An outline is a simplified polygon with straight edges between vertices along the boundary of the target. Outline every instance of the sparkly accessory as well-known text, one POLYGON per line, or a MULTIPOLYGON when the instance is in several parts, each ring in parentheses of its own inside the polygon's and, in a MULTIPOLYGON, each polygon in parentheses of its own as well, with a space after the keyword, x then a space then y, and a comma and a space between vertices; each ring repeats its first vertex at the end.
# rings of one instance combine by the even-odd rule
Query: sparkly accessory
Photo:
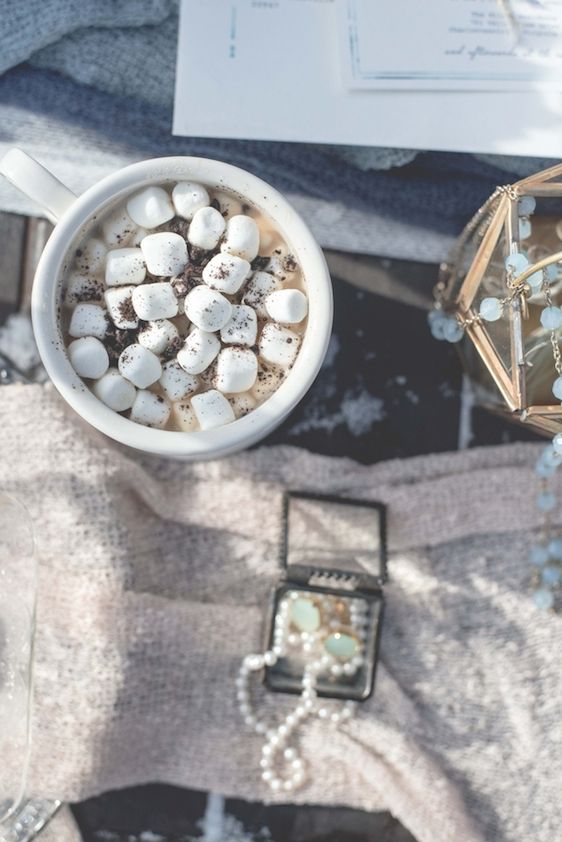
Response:
POLYGON ((436 339, 458 342, 466 336, 471 343, 463 343, 462 354, 480 403, 554 436, 535 467, 541 483, 536 503, 544 518, 540 543, 531 550, 531 561, 534 567, 534 602, 542 609, 552 609, 560 599, 562 540, 552 533, 551 514, 556 505, 555 495, 547 483, 562 460, 562 357, 560 349, 562 310, 558 303, 562 288, 562 165, 558 165, 510 186, 498 187, 464 229, 449 258, 442 266, 435 290, 435 307, 428 317, 431 332, 436 339), (538 206, 540 213, 531 224, 531 218, 538 206))
MULTIPOLYGON (((351 717, 357 704, 372 694, 383 603, 381 585, 386 579, 386 562, 384 508, 380 504, 290 492, 285 498, 284 562, 286 575, 273 594, 272 619, 267 650, 262 654, 251 654, 244 658, 236 681, 239 709, 246 725, 265 738, 260 763, 263 779, 273 791, 291 791, 303 785, 306 779, 305 765, 294 745, 289 745, 297 730, 310 716, 317 716, 336 728, 351 717), (375 527, 376 541, 371 554, 376 558, 377 575, 366 574, 364 570, 339 570, 328 565, 333 559, 323 556, 323 567, 311 566, 308 554, 311 549, 300 544, 298 559, 307 563, 289 563, 294 554, 289 549, 289 506, 295 502, 306 505, 308 517, 322 510, 323 522, 330 518, 330 505, 352 513, 355 508, 366 510, 375 527), (271 726, 257 716, 251 700, 250 677, 255 672, 264 673, 266 687, 275 692, 299 694, 299 698, 277 725, 271 726), (323 702, 322 697, 339 701, 323 702)), ((350 548, 348 562, 364 564, 366 557, 365 551, 355 552, 350 548)), ((336 552, 338 564, 342 557, 336 552)))

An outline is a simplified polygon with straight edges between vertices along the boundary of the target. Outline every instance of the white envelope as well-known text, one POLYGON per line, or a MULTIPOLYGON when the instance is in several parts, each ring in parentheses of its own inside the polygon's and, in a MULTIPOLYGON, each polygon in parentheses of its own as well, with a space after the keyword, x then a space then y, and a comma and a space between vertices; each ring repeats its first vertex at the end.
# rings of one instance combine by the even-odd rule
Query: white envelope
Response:
POLYGON ((340 20, 334 0, 182 0, 179 38, 173 134, 188 136, 293 141, 555 157, 562 155, 562 96, 556 92, 397 91, 349 90, 344 80, 340 42, 340 20))

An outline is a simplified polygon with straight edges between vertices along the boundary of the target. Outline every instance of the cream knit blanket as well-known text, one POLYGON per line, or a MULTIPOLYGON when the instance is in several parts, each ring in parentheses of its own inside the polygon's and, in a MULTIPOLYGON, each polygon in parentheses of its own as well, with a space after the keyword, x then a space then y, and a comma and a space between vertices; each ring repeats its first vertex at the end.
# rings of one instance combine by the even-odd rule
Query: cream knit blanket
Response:
MULTIPOLYGON (((34 725, 29 794, 76 800, 106 790, 149 781, 162 781, 254 800, 277 800, 261 782, 258 765, 260 741, 240 724, 233 682, 242 656, 261 647, 267 595, 277 578, 282 490, 291 487, 385 501, 389 516, 390 578, 375 694, 340 731, 332 731, 320 721, 310 721, 303 729, 302 748, 311 770, 310 783, 292 800, 391 810, 420 842, 553 842, 560 832, 562 718, 560 664, 562 617, 538 613, 530 600, 528 552, 538 525, 532 467, 537 446, 516 445, 397 461, 368 467, 287 447, 263 448, 218 462, 189 465, 126 453, 87 430, 48 386, 9 386, 0 391, 1 462, 0 487, 25 502, 35 522, 40 562, 34 725)), ((280 711, 285 698, 274 697, 280 711)))

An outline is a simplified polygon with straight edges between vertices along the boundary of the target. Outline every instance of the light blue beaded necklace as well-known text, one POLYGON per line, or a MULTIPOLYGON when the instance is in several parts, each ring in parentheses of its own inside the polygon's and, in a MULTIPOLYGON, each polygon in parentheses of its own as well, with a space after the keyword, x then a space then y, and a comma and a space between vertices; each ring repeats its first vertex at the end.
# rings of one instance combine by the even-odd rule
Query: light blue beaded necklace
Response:
MULTIPOLYGON (((539 490, 535 501, 542 517, 542 525, 539 541, 531 548, 530 561, 533 568, 533 601, 540 610, 553 610, 562 589, 562 537, 555 536, 551 517, 557 502, 550 483, 557 469, 562 463, 562 433, 557 433, 541 454, 535 466, 535 472, 539 481, 539 490)), ((551 389, 555 397, 562 402, 562 361, 559 344, 562 325, 562 309, 553 303, 550 285, 559 278, 557 265, 554 263, 544 267, 520 280, 531 265, 526 251, 516 250, 505 258, 506 297, 485 297, 480 303, 478 314, 472 321, 493 322, 503 317, 507 307, 516 296, 544 295, 545 304, 540 317, 541 326, 549 332, 554 364, 557 376, 551 389)), ((459 264, 463 247, 471 235, 489 223, 489 213, 500 196, 505 193, 518 202, 519 226, 519 240, 527 240, 532 232, 531 218, 537 203, 532 196, 518 196, 515 187, 499 187, 468 224, 460 238, 454 253, 446 268, 459 264)), ((448 312, 444 285, 442 281, 435 287, 435 305, 428 315, 428 322, 431 333, 437 340, 457 343, 463 338, 469 322, 456 313, 448 312)))

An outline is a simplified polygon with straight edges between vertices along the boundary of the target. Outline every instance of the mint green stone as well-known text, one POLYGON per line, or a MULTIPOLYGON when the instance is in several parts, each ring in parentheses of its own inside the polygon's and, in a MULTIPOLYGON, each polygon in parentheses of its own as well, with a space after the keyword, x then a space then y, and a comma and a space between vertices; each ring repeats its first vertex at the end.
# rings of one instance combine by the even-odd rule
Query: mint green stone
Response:
POLYGON ((345 633, 338 632, 330 635, 325 639, 324 647, 328 653, 338 658, 345 659, 350 659, 356 654, 358 647, 357 640, 353 637, 345 633))
POLYGON ((313 604, 311 600, 304 598, 298 598, 292 602, 290 613, 290 622, 301 631, 310 633, 316 631, 320 626, 320 610, 313 604))

